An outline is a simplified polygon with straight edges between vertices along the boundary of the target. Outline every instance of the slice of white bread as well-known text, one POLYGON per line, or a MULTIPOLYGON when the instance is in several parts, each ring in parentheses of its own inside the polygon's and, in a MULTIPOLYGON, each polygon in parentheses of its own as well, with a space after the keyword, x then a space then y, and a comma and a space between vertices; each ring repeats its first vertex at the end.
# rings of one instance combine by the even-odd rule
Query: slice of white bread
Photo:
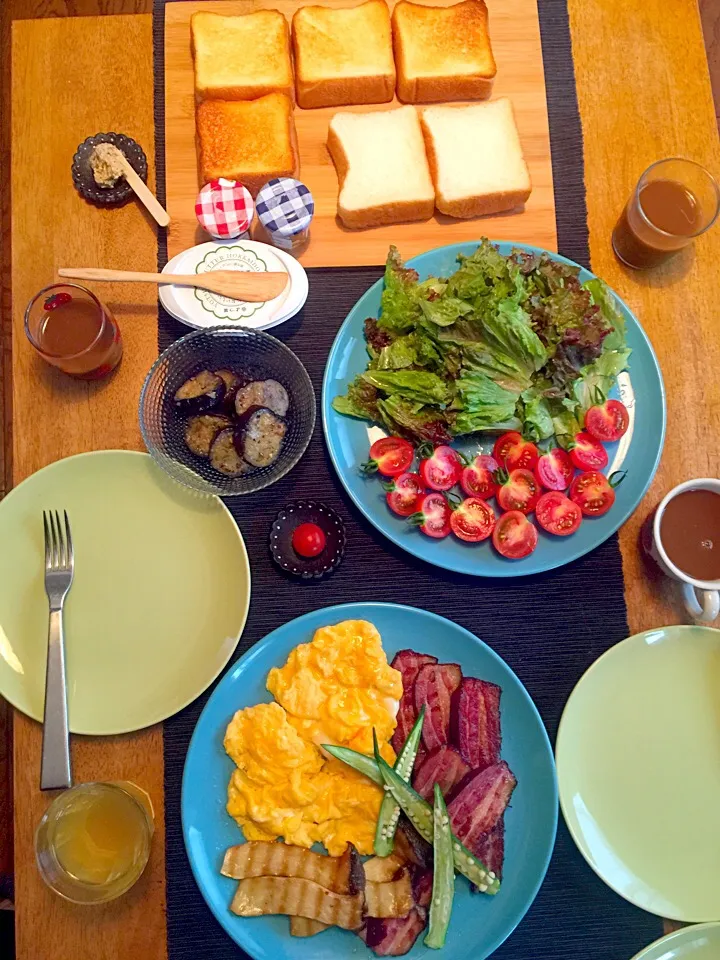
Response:
POLYGON ((293 16, 292 33, 296 73, 297 102, 302 108, 388 102, 393 100, 396 76, 393 55, 390 16, 385 0, 369 0, 353 8, 333 8, 318 6, 303 6, 293 16))
POLYGON ((413 107, 405 106, 394 110, 359 113, 342 112, 334 115, 329 125, 328 147, 336 168, 340 184, 337 213, 345 227, 362 228, 411 220, 425 220, 433 215, 435 196, 417 113, 413 107))
POLYGON ((246 101, 206 100, 198 104, 196 111, 196 126, 200 155, 200 179, 202 184, 221 177, 242 182, 254 197, 267 181, 276 177, 297 175, 299 167, 292 102, 285 94, 272 93, 258 99, 246 101))
POLYGON ((511 102, 507 97, 484 103, 428 107, 421 111, 421 124, 434 185, 437 211, 458 218, 468 218, 507 211, 522 204, 529 198, 532 187, 528 168, 524 159, 511 102))
POLYGON ((272 92, 280 92, 292 97, 294 93, 288 24, 283 14, 276 10, 262 10, 247 14, 224 16, 209 12, 195 12, 191 18, 191 29, 195 76, 196 97, 231 100, 245 100, 258 98, 272 92))
POLYGON ((496 67, 490 43, 487 8, 483 0, 468 0, 446 7, 435 7, 399 0, 394 9, 392 18, 393 40, 397 73, 397 93, 400 100, 410 103, 484 99, 490 96, 496 67))

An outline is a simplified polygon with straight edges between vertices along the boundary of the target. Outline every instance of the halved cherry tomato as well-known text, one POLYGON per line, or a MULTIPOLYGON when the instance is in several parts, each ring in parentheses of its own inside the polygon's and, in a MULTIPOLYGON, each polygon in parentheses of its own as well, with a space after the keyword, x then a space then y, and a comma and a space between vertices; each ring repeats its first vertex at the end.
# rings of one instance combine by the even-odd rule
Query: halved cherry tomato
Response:
POLYGON ((542 495, 536 505, 535 512, 538 523, 546 532, 559 536, 566 536, 575 532, 581 524, 582 518, 582 513, 579 505, 571 500, 563 493, 553 490, 542 495))
POLYGON ((584 430, 575 435, 570 451, 570 457, 573 464, 580 470, 586 471, 601 470, 608 464, 608 454, 601 443, 584 430))
POLYGON ((498 483, 497 501, 502 510, 509 511, 519 511, 526 514, 531 512, 534 508, 540 495, 540 486, 535 476, 530 470, 519 468, 513 470, 509 473, 501 468, 494 477, 498 483))
POLYGON ((414 455, 414 448, 408 441, 402 438, 392 436, 379 439, 372 444, 369 453, 370 459, 361 466, 362 471, 366 473, 378 472, 385 476, 398 476, 408 470, 412 463, 414 455))
POLYGON ((452 448, 444 444, 435 448, 431 456, 420 461, 419 473, 424 486, 435 491, 445 491, 449 490, 458 483, 463 469, 463 463, 458 453, 452 448))
POLYGON ((420 531, 430 537, 439 539, 447 536, 450 532, 450 524, 451 508, 445 496, 440 492, 426 494, 419 499, 417 512, 408 518, 408 522, 419 527, 420 531))
POLYGON ((568 454, 560 448, 555 448, 540 457, 534 471, 537 479, 543 487, 549 490, 558 491, 565 491, 569 486, 574 473, 574 467, 568 454))
POLYGON ((570 489, 569 496, 578 505, 585 516, 596 517, 604 515, 611 507, 615 501, 615 492, 612 482, 602 473, 595 471, 591 471, 582 473, 575 477, 570 489))
POLYGON ((490 455, 477 455, 471 464, 463 469, 460 479, 461 488, 469 497, 479 497, 486 501, 497 494, 497 485, 494 479, 494 475, 498 469, 498 462, 490 455))
POLYGON ((493 456, 501 467, 505 467, 509 471, 516 469, 532 469, 538 461, 539 451, 535 444, 524 439, 519 432, 511 431, 501 436, 496 442, 493 449, 493 456))
POLYGON ((383 484, 386 494, 386 500, 389 507, 395 514, 406 518, 416 512, 420 498, 424 491, 420 477, 416 473, 407 472, 393 478, 390 482, 383 484))
POLYGON ((521 443, 512 448, 507 457, 507 468, 511 470, 516 469, 531 469, 538 463, 539 453, 537 446, 530 441, 522 440, 521 443))
POLYGON ((326 536, 323 530, 317 525, 313 523, 307 522, 299 525, 293 532, 291 541, 293 549, 301 556, 307 558, 311 558, 317 556, 325 549, 326 543, 326 536))
POLYGON ((521 559, 533 552, 537 545, 538 539, 537 529, 523 513, 515 510, 503 514, 496 523, 492 536, 492 543, 496 550, 504 557, 510 559, 521 559))
POLYGON ((509 452, 512 448, 523 441, 521 434, 515 431, 510 431, 500 436, 496 441, 493 448, 493 457, 497 460, 499 464, 504 466, 506 460, 509 452))
POLYGON ((591 407, 585 415, 585 430, 594 438, 603 442, 613 442, 619 440, 627 431, 629 424, 629 412, 623 403, 614 399, 609 399, 602 404, 591 407))
POLYGON ((495 514, 493 509, 485 500, 478 497, 469 497, 463 501, 453 511, 450 518, 451 531, 460 539, 467 542, 479 542, 488 538, 491 534, 495 525, 495 514))

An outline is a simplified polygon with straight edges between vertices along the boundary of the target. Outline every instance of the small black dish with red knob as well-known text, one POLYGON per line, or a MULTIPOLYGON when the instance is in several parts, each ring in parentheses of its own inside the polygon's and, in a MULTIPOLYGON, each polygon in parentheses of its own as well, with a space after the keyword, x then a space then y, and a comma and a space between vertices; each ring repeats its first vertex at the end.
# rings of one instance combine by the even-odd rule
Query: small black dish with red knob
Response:
POLYGON ((306 580, 322 578, 334 572, 343 559, 346 542, 344 523, 333 509, 317 501, 299 500, 286 505, 277 515, 270 532, 270 550, 273 561, 287 574, 306 580))

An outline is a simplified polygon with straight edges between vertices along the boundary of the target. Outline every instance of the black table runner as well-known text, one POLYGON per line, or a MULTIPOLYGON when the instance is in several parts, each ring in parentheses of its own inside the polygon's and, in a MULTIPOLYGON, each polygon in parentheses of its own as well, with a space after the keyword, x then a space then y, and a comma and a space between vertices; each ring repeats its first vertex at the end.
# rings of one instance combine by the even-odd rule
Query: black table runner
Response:
MULTIPOLYGON (((329 460, 319 420, 307 453, 291 473, 267 490, 226 502, 241 529, 249 553, 253 582, 249 617, 235 658, 277 626, 306 612, 337 603, 366 600, 396 602, 424 608, 454 620, 488 642, 520 677, 536 704, 553 740, 565 701, 584 670, 610 646, 628 635, 621 561, 616 535, 588 556, 556 571, 509 581, 463 576, 434 568, 396 548, 364 520, 348 500, 329 460), (269 527, 280 507, 299 497, 322 498, 345 519, 348 538, 347 558, 329 580, 305 585, 287 578, 272 565, 268 550, 269 527)), ((626 960, 662 933, 661 921, 627 904, 596 877, 577 851, 560 817, 557 842, 546 880, 522 924, 492 956, 504 960, 626 960)), ((550 127, 559 252, 589 267, 582 138, 576 95, 566 0, 538 0, 550 127)), ((180 788, 185 755, 195 723, 207 699, 209 692, 164 725, 168 960, 234 960, 245 955, 215 921, 194 882, 183 844, 180 817, 180 788)), ((310 293, 302 312, 273 331, 304 362, 319 398, 325 362, 337 329, 357 299, 383 273, 380 267, 309 269, 310 293)), ((154 28, 157 193, 164 202, 164 3, 156 0, 154 28)), ((159 349, 186 333, 188 329, 159 309, 159 349)), ((159 241, 159 269, 168 261, 164 235, 159 241)))

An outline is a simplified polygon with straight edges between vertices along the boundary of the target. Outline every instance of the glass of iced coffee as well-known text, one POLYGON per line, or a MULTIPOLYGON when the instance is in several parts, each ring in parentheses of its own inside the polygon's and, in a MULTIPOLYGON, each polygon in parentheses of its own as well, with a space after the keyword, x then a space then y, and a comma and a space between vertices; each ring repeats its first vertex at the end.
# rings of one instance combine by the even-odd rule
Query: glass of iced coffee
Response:
POLYGON ((720 209, 720 188, 712 175, 697 162, 681 158, 670 158, 655 162, 642 174, 613 231, 612 244, 616 256, 630 268, 645 269, 662 264, 704 232, 714 223, 720 209))

